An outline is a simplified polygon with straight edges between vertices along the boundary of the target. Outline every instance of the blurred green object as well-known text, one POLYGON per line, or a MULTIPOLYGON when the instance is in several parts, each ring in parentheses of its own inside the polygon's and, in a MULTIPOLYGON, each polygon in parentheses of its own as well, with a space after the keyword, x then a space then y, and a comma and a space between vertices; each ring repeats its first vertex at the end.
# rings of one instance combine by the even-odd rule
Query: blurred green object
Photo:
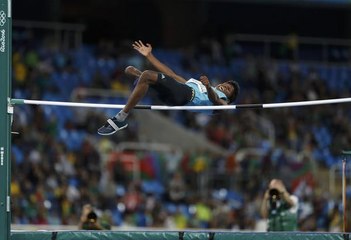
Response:
POLYGON ((351 155, 351 150, 347 151, 346 150, 342 150, 342 154, 349 155, 351 155))

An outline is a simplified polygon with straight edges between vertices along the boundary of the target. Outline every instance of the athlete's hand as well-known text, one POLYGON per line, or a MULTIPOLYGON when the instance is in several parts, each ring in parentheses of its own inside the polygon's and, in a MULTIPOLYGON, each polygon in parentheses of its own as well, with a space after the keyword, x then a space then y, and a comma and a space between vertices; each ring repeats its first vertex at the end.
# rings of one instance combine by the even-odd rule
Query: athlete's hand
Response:
POLYGON ((152 46, 148 43, 145 45, 140 39, 139 41, 135 41, 132 45, 135 50, 136 50, 141 54, 146 57, 150 54, 152 50, 152 46))
POLYGON ((206 87, 210 87, 210 82, 207 76, 200 76, 200 80, 202 84, 206 87))

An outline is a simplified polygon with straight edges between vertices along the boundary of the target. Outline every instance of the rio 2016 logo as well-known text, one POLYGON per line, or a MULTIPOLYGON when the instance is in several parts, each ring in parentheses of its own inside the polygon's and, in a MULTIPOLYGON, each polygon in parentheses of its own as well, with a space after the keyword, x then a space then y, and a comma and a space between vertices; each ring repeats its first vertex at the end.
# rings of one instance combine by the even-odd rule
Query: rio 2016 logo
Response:
POLYGON ((6 49, 6 40, 5 31, 6 30, 2 29, 0 31, 0 52, 3 52, 4 53, 6 49))
MULTIPOLYGON (((0 52, 4 53, 6 49, 6 34, 5 29, 1 29, 0 32, 0 52)), ((0 27, 3 27, 5 25, 6 21, 6 13, 4 11, 0 11, 0 27)))
POLYGON ((4 159, 5 149, 6 148, 2 147, 0 149, 0 165, 3 166, 4 164, 4 159))
POLYGON ((6 21, 6 13, 4 11, 0 11, 0 25, 1 27, 5 25, 6 21))

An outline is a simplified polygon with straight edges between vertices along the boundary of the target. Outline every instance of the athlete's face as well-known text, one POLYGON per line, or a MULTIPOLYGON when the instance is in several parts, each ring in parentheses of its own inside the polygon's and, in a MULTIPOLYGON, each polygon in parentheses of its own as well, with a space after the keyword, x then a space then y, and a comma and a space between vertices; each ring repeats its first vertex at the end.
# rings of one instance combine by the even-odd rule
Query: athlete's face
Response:
POLYGON ((222 83, 216 86, 216 90, 217 89, 223 92, 228 98, 232 96, 234 93, 234 86, 231 84, 227 82, 223 82, 225 83, 222 83))

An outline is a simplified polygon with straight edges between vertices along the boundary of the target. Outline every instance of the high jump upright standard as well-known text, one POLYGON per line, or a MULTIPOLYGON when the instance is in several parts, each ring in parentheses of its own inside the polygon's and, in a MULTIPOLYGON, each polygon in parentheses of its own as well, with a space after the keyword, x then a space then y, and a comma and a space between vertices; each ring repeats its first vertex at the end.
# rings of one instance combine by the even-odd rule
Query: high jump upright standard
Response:
POLYGON ((10 231, 11 215, 10 202, 11 162, 10 153, 11 155, 11 124, 13 109, 9 103, 11 91, 11 66, 12 44, 12 27, 11 4, 11 0, 0 0, 0 234, 0 240, 10 240, 10 231))

